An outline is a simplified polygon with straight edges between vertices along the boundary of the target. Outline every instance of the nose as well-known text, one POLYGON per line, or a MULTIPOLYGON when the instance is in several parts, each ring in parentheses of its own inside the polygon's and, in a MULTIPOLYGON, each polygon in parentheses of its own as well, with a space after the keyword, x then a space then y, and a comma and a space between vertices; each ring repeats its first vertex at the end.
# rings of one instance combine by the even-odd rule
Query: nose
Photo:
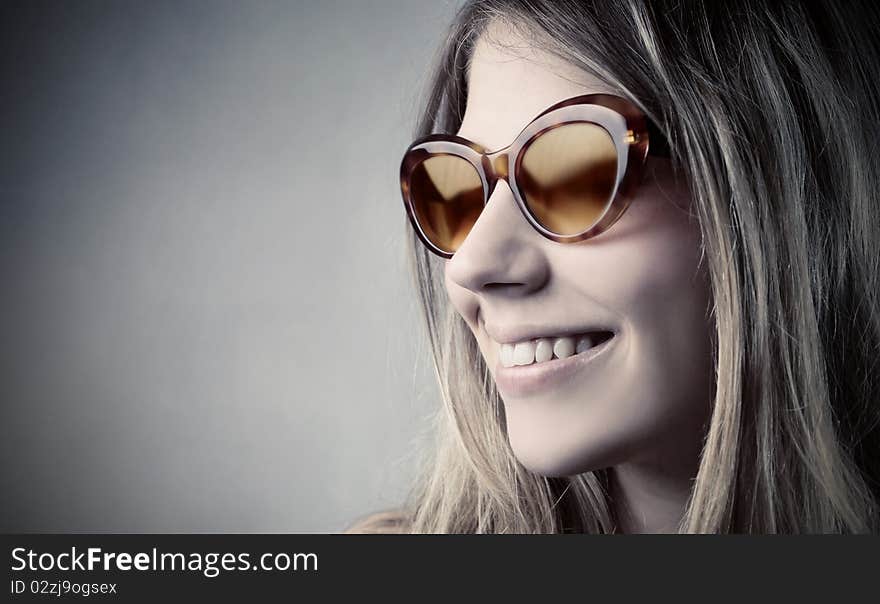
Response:
POLYGON ((550 242, 533 229, 521 212, 506 181, 499 179, 479 217, 446 266, 446 278, 475 293, 503 290, 511 295, 524 295, 541 288, 549 276, 549 269, 543 246, 550 242))

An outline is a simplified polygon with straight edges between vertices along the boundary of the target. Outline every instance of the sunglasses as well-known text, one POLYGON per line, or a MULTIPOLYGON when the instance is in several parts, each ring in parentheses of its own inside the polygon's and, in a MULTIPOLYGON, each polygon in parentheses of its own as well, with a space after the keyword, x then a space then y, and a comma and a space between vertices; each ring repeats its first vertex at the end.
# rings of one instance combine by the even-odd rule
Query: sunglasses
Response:
POLYGON ((555 242, 568 243, 582 241, 608 230, 624 212, 641 178, 648 154, 669 158, 669 147, 658 128, 630 101, 614 95, 591 94, 566 99, 546 109, 528 124, 508 146, 491 152, 471 141, 456 135, 434 134, 416 140, 406 150, 400 167, 400 182, 404 204, 411 223, 419 237, 429 250, 444 258, 451 258, 478 219, 499 179, 506 181, 522 214, 540 234, 555 242))

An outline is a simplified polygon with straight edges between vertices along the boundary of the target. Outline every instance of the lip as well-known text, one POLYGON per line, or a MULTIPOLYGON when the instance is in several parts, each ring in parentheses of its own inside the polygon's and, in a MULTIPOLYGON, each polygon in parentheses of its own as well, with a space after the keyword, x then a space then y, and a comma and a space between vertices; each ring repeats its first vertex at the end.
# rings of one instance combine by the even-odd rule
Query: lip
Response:
POLYGON ((607 351, 615 346, 620 337, 620 332, 615 332, 613 337, 586 351, 563 359, 555 359, 541 363, 535 363, 523 366, 503 367, 499 358, 496 364, 495 377, 496 384, 501 394, 513 398, 522 398, 561 386, 582 371, 592 370, 596 368, 595 361, 606 356, 607 351))
POLYGON ((510 328, 486 324, 480 319, 483 329, 492 340, 500 344, 507 343, 511 344, 546 337, 550 334, 554 337, 572 337, 587 333, 608 331, 614 333, 615 329, 607 325, 584 325, 576 327, 568 327, 547 325, 541 326, 518 326, 510 328))

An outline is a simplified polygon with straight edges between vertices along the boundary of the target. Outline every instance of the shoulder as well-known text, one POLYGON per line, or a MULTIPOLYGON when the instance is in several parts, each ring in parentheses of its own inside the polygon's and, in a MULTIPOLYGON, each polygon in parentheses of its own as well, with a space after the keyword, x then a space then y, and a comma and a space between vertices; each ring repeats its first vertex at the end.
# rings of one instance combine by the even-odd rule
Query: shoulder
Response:
POLYGON ((409 533, 408 527, 409 525, 406 514, 401 510, 389 510, 370 514, 358 519, 345 529, 343 530, 343 534, 394 534, 409 533))

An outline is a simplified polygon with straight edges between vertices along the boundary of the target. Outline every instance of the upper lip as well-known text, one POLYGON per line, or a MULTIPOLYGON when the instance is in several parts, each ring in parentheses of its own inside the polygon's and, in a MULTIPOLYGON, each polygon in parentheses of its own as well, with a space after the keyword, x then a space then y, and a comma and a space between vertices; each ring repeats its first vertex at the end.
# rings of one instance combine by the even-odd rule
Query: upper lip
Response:
POLYGON ((567 327, 555 325, 536 325, 532 324, 504 325, 490 324, 486 323, 483 328, 493 340, 500 344, 521 342, 546 337, 559 337, 579 335, 589 332, 597 332, 602 331, 614 333, 614 329, 606 325, 590 324, 574 327, 567 327))

